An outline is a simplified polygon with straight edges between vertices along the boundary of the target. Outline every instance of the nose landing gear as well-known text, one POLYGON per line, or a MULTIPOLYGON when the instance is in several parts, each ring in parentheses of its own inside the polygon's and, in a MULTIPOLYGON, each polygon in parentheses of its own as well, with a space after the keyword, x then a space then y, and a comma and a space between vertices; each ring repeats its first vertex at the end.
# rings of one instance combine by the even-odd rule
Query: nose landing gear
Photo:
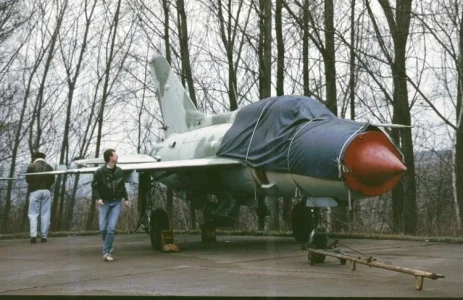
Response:
MULTIPOLYGON (((316 228, 311 232, 309 240, 309 247, 315 249, 326 249, 327 245, 327 237, 323 228, 316 228)), ((313 265, 317 263, 324 263, 326 256, 321 254, 309 251, 308 252, 308 260, 310 265, 313 265)))
POLYGON ((310 234, 314 228, 313 221, 313 213, 311 209, 307 207, 304 200, 302 200, 294 206, 291 216, 291 224, 294 237, 297 243, 304 244, 308 242, 310 234))

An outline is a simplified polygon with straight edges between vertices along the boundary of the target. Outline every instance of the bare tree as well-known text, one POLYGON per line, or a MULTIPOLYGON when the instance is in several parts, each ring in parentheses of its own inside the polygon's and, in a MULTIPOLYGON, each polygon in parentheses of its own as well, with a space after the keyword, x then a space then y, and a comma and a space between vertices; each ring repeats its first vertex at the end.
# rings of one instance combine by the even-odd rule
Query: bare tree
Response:
POLYGON ((226 4, 221 0, 217 1, 211 0, 207 3, 213 12, 219 24, 219 35, 222 42, 227 60, 228 76, 228 81, 227 92, 229 100, 229 110, 233 111, 238 108, 237 91, 237 70, 239 67, 242 56, 242 49, 245 42, 244 35, 239 35, 239 31, 245 31, 249 23, 249 19, 251 14, 251 10, 244 11, 244 1, 239 1, 236 8, 232 0, 227 0, 226 4), (241 15, 246 13, 244 26, 240 24, 241 15))
POLYGON ((258 12, 259 18, 259 26, 260 30, 259 41, 258 55, 259 59, 259 88, 260 100, 271 96, 271 64, 272 52, 271 54, 272 46, 272 17, 271 2, 263 0, 259 0, 259 8, 258 12))
MULTIPOLYGON (((38 91, 35 101, 33 116, 30 122, 29 147, 31 154, 42 146, 43 143, 42 138, 43 131, 46 125, 49 121, 50 116, 41 116, 46 103, 51 100, 45 98, 44 94, 47 86, 48 75, 52 67, 52 63, 56 53, 58 38, 68 6, 68 2, 66 1, 61 2, 57 0, 53 3, 56 9, 56 21, 53 25, 52 31, 50 34, 49 46, 47 48, 48 53, 46 55, 43 71, 39 84, 38 91), (33 127, 35 122, 35 128, 33 127)), ((39 9, 46 11, 48 6, 40 6, 39 9)), ((49 31, 45 23, 44 31, 49 31)))
POLYGON ((188 87, 190 97, 195 106, 197 107, 197 103, 195 91, 193 82, 193 78, 191 68, 190 58, 189 43, 189 39, 187 21, 187 16, 186 16, 184 0, 177 0, 178 25, 179 33, 180 55, 182 63, 182 77, 186 80, 188 87))
POLYGON ((438 98, 444 97, 451 105, 454 110, 455 114, 447 115, 440 109, 433 100, 434 96, 420 87, 418 82, 412 78, 407 77, 410 84, 416 89, 422 98, 442 122, 446 124, 450 129, 454 131, 452 179, 457 225, 460 231, 463 220, 463 111, 462 107, 463 99, 463 4, 459 1, 441 1, 433 2, 423 1, 419 7, 421 10, 414 15, 436 43, 438 47, 437 51, 444 58, 442 62, 442 67, 434 66, 430 69, 434 75, 435 81, 445 88, 439 89, 441 92, 438 98), (453 66, 450 67, 445 64, 447 57, 453 66))
POLYGON ((99 157, 100 153, 104 116, 106 105, 110 92, 110 80, 112 65, 115 58, 116 39, 117 31, 120 19, 121 0, 119 0, 116 5, 116 9, 114 15, 110 24, 109 25, 109 31, 107 43, 109 47, 106 59, 104 73, 104 83, 103 83, 101 100, 99 108, 98 116, 98 120, 97 139, 96 144, 95 157, 99 157))
MULTIPOLYGON (((120 79, 120 74, 124 69, 124 63, 128 56, 133 40, 133 35, 123 35, 122 40, 118 40, 119 24, 122 18, 121 9, 122 0, 119 0, 115 6, 115 10, 113 16, 108 18, 109 22, 108 27, 108 33, 106 36, 106 31, 102 32, 102 38, 107 40, 102 44, 106 45, 104 61, 104 68, 102 76, 103 85, 101 88, 101 97, 99 97, 99 105, 97 117, 97 133, 96 140, 95 157, 99 157, 101 150, 101 146, 103 135, 103 127, 105 119, 105 115, 108 102, 111 98, 115 83, 120 79)), ((86 227, 88 231, 92 227, 95 209, 95 201, 91 201, 91 205, 86 227)), ((108 16, 112 13, 111 8, 113 6, 108 3, 109 6, 105 8, 108 16)), ((128 31, 132 30, 134 22, 130 22, 128 31)))
MULTIPOLYGON (((59 164, 69 164, 69 146, 71 117, 74 96, 76 89, 76 84, 80 74, 84 58, 84 53, 86 52, 90 27, 92 23, 92 18, 97 2, 89 3, 89 1, 84 1, 82 14, 85 16, 84 31, 80 46, 80 50, 76 49, 73 42, 68 49, 65 49, 65 39, 69 38, 69 34, 67 31, 65 36, 59 35, 60 43, 60 51, 66 75, 67 85, 68 89, 67 96, 66 115, 64 123, 64 128, 59 159, 59 164), (78 54, 76 59, 74 54, 78 54)), ((52 216, 52 220, 56 220, 52 224, 53 229, 59 229, 61 225, 62 212, 64 208, 64 193, 67 177, 65 174, 60 185, 61 176, 58 176, 54 189, 55 198, 53 202, 52 216), (59 206, 59 212, 57 215, 58 194, 60 199, 59 206), (60 187, 62 188, 60 196, 60 187)), ((67 216, 67 227, 69 228, 72 220, 74 204, 73 197, 68 205, 67 216)), ((77 176, 76 183, 79 181, 77 176)), ((77 27, 70 30, 76 30, 77 27)))
MULTIPOLYGON (((391 69, 394 87, 392 100, 393 110, 393 122, 399 124, 410 125, 411 121, 408 94, 406 64, 406 49, 410 25, 412 0, 396 1, 396 7, 392 7, 389 0, 378 0, 388 24, 393 44, 393 53, 391 53, 385 42, 383 37, 380 32, 376 17, 371 8, 370 4, 370 0, 366 0, 367 8, 374 27, 377 39, 391 69)), ((393 128, 391 131, 392 137, 395 141, 399 141, 402 148, 407 169, 403 177, 403 181, 398 184, 394 189, 392 193, 392 203, 393 217, 396 229, 404 232, 408 234, 414 234, 416 231, 416 189, 414 159, 412 136, 412 132, 411 128, 402 128, 404 129, 393 128)))
POLYGON ((351 5, 350 24, 351 28, 350 29, 350 38, 351 46, 349 47, 350 51, 349 72, 349 90, 350 116, 351 120, 355 120, 356 117, 355 112, 355 101, 356 73, 356 69, 355 49, 354 45, 356 44, 356 35, 355 26, 356 22, 355 13, 356 0, 351 0, 351 5))
MULTIPOLYGON (((28 130, 22 127, 25 119, 26 111, 30 97, 33 81, 44 58, 48 47, 39 50, 33 63, 30 69, 30 73, 25 76, 25 85, 22 100, 22 104, 20 110, 18 123, 16 127, 13 142, 9 177, 13 177, 15 175, 18 153, 21 141, 28 130)), ((11 208, 11 201, 13 182, 9 180, 7 188, 6 200, 2 218, 2 231, 7 233, 8 229, 10 208, 11 208)), ((29 37, 32 33, 36 25, 35 20, 30 19, 31 23, 28 27, 30 32, 29 37)), ((40 14, 39 19, 43 16, 40 14)))
MULTIPOLYGON (((303 31, 305 36, 307 35, 319 51, 323 58, 323 62, 325 71, 326 99, 326 107, 336 115, 337 115, 336 77, 335 43, 334 14, 333 0, 324 0, 324 10, 323 17, 324 27, 320 29, 312 12, 316 2, 311 10, 307 2, 294 1, 294 3, 299 9, 303 11, 303 17, 301 18, 296 14, 287 1, 284 1, 284 6, 303 31), (313 33, 308 30, 307 18, 313 33), (321 37, 324 31, 324 41, 321 37)), ((309 93, 311 92, 305 89, 305 93, 309 93)))
MULTIPOLYGON (((277 70, 276 71, 276 91, 278 97, 284 95, 284 80, 285 58, 285 47, 283 35, 282 13, 283 5, 283 0, 276 0, 275 9, 275 27, 277 52, 276 65, 277 70)), ((282 216, 283 220, 289 229, 291 226, 291 219, 292 201, 292 197, 283 197, 283 209, 282 216)))

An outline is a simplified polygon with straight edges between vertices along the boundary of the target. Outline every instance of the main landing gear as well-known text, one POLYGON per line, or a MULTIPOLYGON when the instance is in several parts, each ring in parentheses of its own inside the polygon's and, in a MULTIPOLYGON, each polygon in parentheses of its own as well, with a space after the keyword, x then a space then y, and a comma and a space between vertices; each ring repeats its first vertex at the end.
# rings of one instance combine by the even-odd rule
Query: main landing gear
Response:
POLYGON ((169 230, 169 220, 166 211, 160 208, 156 208, 151 212, 150 223, 150 231, 149 231, 151 243, 153 250, 162 250, 162 230, 169 230))

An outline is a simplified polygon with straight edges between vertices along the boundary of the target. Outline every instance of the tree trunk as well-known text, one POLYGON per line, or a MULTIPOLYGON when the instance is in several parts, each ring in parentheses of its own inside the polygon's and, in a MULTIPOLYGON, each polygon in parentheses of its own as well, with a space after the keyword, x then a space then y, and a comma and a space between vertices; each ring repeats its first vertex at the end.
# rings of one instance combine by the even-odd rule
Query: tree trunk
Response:
POLYGON ((334 11, 333 0, 324 0, 324 12, 325 34, 325 50, 323 54, 325 70, 326 90, 326 104, 327 108, 337 116, 337 103, 336 80, 335 51, 335 46, 334 37, 335 33, 334 24, 334 11))
POLYGON ((187 25, 187 17, 185 11, 184 4, 184 0, 177 0, 177 8, 179 16, 179 38, 182 66, 184 72, 182 75, 186 77, 186 81, 188 86, 189 94, 190 98, 197 108, 197 102, 194 88, 193 79, 191 68, 189 48, 189 41, 187 25))
POLYGON ((457 220, 457 227, 460 232, 462 230, 463 218, 463 149, 463 124, 462 120, 463 116, 460 110, 458 125, 458 131, 456 132, 455 141, 453 152, 454 153, 453 157, 454 165, 455 170, 453 176, 453 187, 455 200, 457 204, 457 208, 456 213, 458 219, 459 216, 459 220, 457 220))
MULTIPOLYGON (((393 121, 400 124, 411 125, 411 120, 408 96, 406 68, 406 47, 408 38, 411 15, 411 6, 412 0, 407 0, 397 1, 396 14, 394 15, 392 8, 388 0, 378 0, 383 10, 391 32, 394 45, 394 60, 391 64, 391 68, 393 79, 393 121)), ((397 185, 392 194, 393 210, 399 208, 401 200, 403 203, 403 209, 401 212, 393 211, 394 222, 399 221, 397 216, 402 216, 404 233, 409 234, 416 234, 416 185, 413 146, 412 133, 411 128, 403 128, 405 129, 395 130, 393 138, 400 137, 400 141, 407 169, 402 179, 403 185, 397 185), (397 189, 403 188, 403 193, 397 189)))
POLYGON ((355 51, 355 38, 356 40, 355 32, 355 28, 356 24, 355 19, 355 6, 356 0, 351 0, 351 13, 350 24, 351 28, 350 35, 350 42, 351 44, 349 48, 350 52, 349 73, 349 88, 350 110, 350 116, 351 120, 356 120, 355 107, 355 85, 356 87, 355 81, 356 75, 355 77, 356 72, 355 51))
POLYGON ((169 220, 170 229, 173 229, 173 190, 171 187, 167 187, 167 197, 166 209, 169 220))
POLYGON ((263 99, 271 96, 271 50, 272 37, 271 33, 272 29, 271 12, 271 2, 264 0, 259 0, 259 12, 260 16, 259 21, 260 26, 259 47, 259 84, 260 98, 263 99))
POLYGON ((291 221, 292 203, 292 197, 283 197, 283 208, 282 217, 285 224, 288 229, 292 229, 291 226, 291 221))
MULTIPOLYGON (((166 59, 169 64, 171 64, 171 58, 170 43, 169 32, 170 28, 169 21, 169 6, 170 0, 163 0, 164 20, 164 27, 165 43, 166 59)), ((173 189, 169 186, 167 186, 166 199, 167 203, 166 204, 166 211, 168 216, 169 222, 169 229, 173 230, 173 189)))
POLYGON ((22 217, 21 227, 21 231, 24 231, 26 227, 26 224, 28 224, 28 211, 30 200, 30 192, 28 191, 26 195, 26 198, 24 207, 22 217))
POLYGON ((279 219, 280 215, 279 202, 279 197, 273 196, 269 196, 268 199, 269 202, 271 207, 271 214, 269 222, 269 226, 271 231, 279 231, 280 229, 280 224, 279 219))
POLYGON ((455 168, 453 175, 453 186, 455 202, 457 203, 456 216, 457 214, 457 224, 458 230, 462 231, 463 217, 463 106, 463 46, 463 13, 462 11, 460 20, 459 37, 459 48, 458 71, 458 88, 456 112, 457 129, 455 135, 455 139, 453 153, 454 168, 455 168))
POLYGON ((75 205, 76 193, 77 192, 80 175, 78 172, 75 176, 74 181, 71 197, 70 197, 66 213, 66 224, 65 229, 68 230, 72 230, 74 206, 75 205))
MULTIPOLYGON (((277 77, 276 90, 277 96, 284 95, 284 81, 285 59, 285 48, 283 36, 282 20, 282 16, 283 0, 276 0, 275 17, 275 26, 277 49, 277 77)), ((287 228, 291 229, 291 221, 290 219, 292 207, 292 197, 283 197, 283 208, 282 217, 285 224, 287 228)))
POLYGON ((169 29, 170 31, 169 22, 169 21, 170 0, 162 0, 164 15, 164 36, 166 56, 166 60, 171 64, 171 59, 170 40, 170 36, 169 29))
MULTIPOLYGON (((271 44, 272 40, 271 31, 272 30, 271 1, 259 0, 259 25, 260 29, 258 53, 259 59, 259 90, 260 100, 271 96, 271 44)), ((271 196, 268 199, 271 207, 270 226, 270 230, 279 230, 279 222, 275 221, 279 218, 279 209, 277 209, 278 205, 276 204, 278 199, 275 201, 271 196)), ((263 224, 261 224, 262 220, 259 220, 259 230, 263 224)))
MULTIPOLYGON (((228 92, 230 107, 230 111, 234 111, 238 108, 236 91, 237 87, 237 82, 236 73, 233 56, 234 48, 234 34, 232 37, 231 13, 232 9, 230 0, 228 3, 227 9, 229 16, 228 21, 228 25, 226 25, 223 13, 222 6, 222 1, 218 0, 218 15, 220 27, 220 35, 226 51, 228 72, 228 92)), ((242 1, 239 5, 242 6, 242 1)), ((240 8, 237 9, 240 11, 240 8)))
POLYGON ((191 225, 190 229, 193 230, 197 229, 196 228, 196 211, 193 206, 192 203, 193 202, 190 202, 189 209, 190 213, 191 225))
POLYGON ((284 77, 285 65, 284 67, 285 61, 285 48, 283 36, 282 17, 282 10, 283 4, 281 3, 285 0, 276 0, 275 21, 275 26, 277 49, 277 75, 276 92, 277 96, 284 95, 284 77))
POLYGON ((309 74, 309 0, 304 0, 303 9, 303 26, 302 30, 303 34, 302 39, 302 59, 303 67, 302 65, 303 71, 303 85, 304 95, 309 97, 312 96, 311 94, 309 82, 310 77, 309 74))

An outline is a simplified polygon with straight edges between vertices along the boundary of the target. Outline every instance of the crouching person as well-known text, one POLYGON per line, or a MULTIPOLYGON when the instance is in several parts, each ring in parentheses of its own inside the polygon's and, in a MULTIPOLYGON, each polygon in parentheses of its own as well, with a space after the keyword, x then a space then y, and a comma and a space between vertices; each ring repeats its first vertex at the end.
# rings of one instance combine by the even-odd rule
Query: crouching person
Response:
POLYGON ((99 228, 103 243, 103 259, 110 262, 115 259, 112 257, 113 247, 112 247, 117 225, 122 207, 122 198, 125 206, 128 206, 129 200, 125 185, 121 168, 117 167, 118 155, 114 149, 109 149, 104 152, 104 159, 106 164, 97 170, 94 174, 92 185, 92 197, 93 201, 96 201, 99 208, 99 228))

